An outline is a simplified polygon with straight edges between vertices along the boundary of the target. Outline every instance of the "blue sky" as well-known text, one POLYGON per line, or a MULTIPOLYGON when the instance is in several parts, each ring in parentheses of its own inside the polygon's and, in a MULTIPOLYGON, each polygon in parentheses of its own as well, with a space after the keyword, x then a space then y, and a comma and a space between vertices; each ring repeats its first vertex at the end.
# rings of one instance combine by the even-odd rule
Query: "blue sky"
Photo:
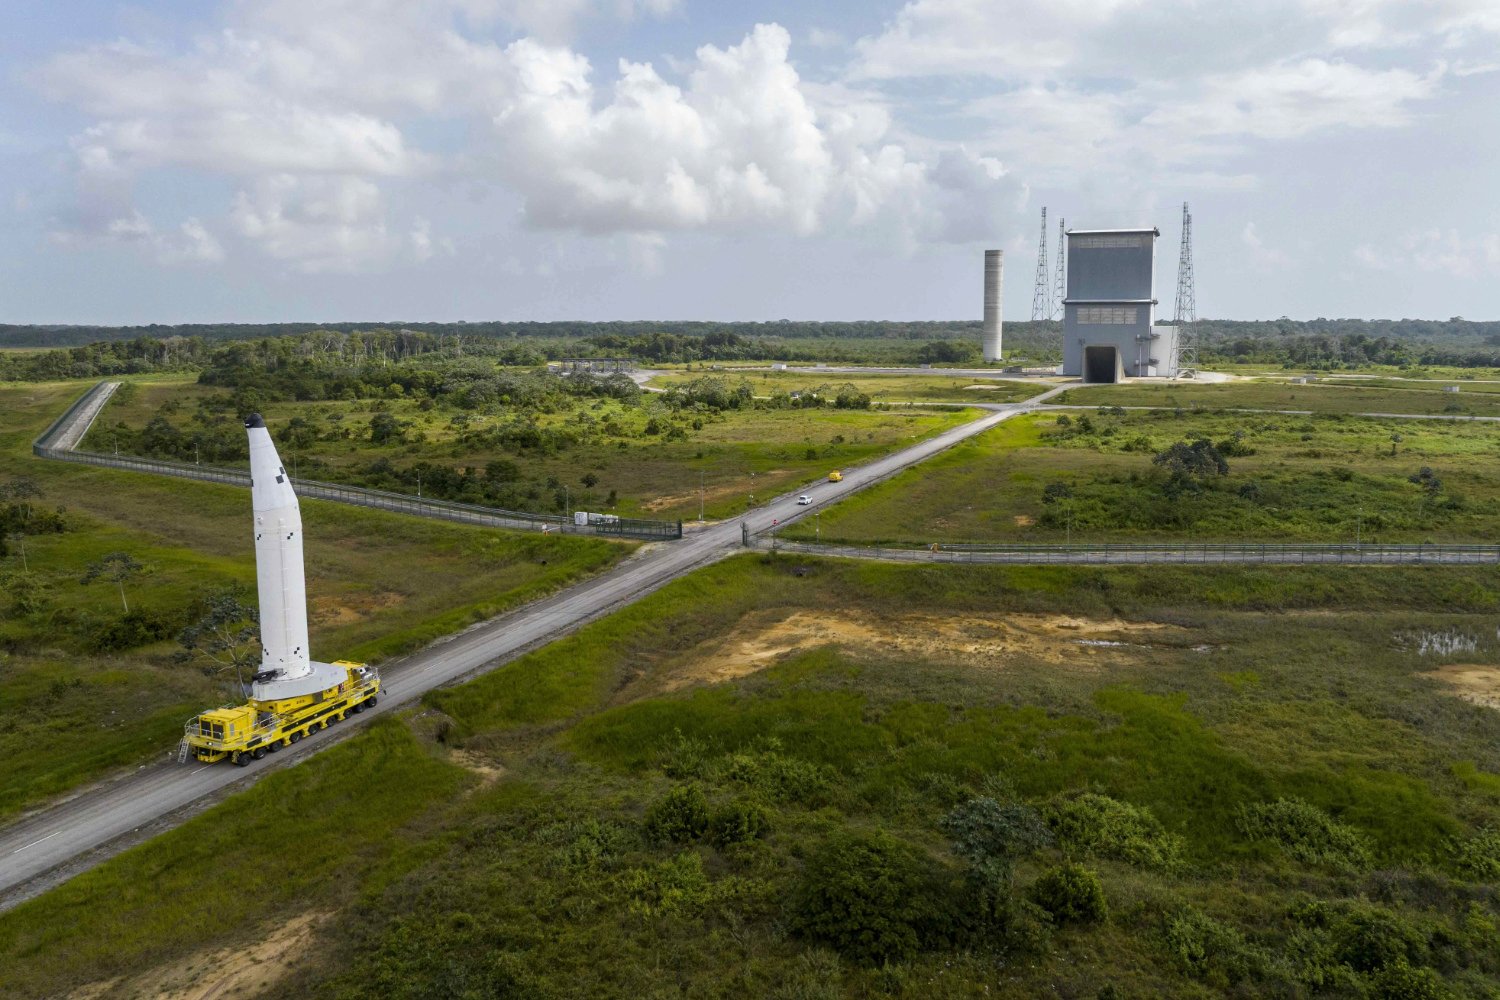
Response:
POLYGON ((1039 208, 1078 226, 1159 225, 1158 297, 1171 303, 1181 202, 1193 203, 1200 316, 1235 318, 1342 316, 1494 319, 1500 312, 1500 82, 1500 5, 1490 0, 1272 0, 1253 6, 1207 0, 917 0, 909 2, 711 4, 687 0, 218 0, 136 2, 10 0, 0 47, 0 304, 0 321, 132 323, 195 321, 537 319, 977 319, 983 248, 1007 250, 1007 318, 1029 317, 1039 208))

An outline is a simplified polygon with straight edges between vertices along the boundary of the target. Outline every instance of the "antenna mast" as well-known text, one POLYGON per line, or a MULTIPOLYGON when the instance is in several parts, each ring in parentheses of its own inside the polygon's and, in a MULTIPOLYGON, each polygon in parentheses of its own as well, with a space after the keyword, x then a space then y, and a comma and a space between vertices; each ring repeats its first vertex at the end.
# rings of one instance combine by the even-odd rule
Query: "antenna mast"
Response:
POLYGON ((1050 319, 1052 310, 1048 265, 1047 242, 1048 237, 1047 224, 1047 209, 1042 207, 1038 260, 1036 273, 1031 320, 1038 321, 1050 319))
POLYGON ((1192 255, 1192 218, 1188 203, 1183 202, 1181 240, 1174 320, 1176 337, 1174 377, 1192 377, 1197 374, 1198 362, 1198 339, 1195 327, 1196 315, 1194 270, 1192 255))
POLYGON ((1056 252, 1055 275, 1053 294, 1053 306, 1051 318, 1059 320, 1063 318, 1066 293, 1066 276, 1065 272, 1066 240, 1065 220, 1060 218, 1058 224, 1058 240, 1056 252))

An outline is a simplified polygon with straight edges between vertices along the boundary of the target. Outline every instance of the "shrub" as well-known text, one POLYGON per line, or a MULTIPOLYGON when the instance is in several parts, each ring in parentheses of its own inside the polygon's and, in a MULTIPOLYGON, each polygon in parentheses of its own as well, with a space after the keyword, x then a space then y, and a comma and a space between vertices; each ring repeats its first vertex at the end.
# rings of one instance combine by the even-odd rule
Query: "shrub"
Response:
POLYGON ((1001 912, 999 931, 999 943, 1007 954, 1041 956, 1049 949, 1054 928, 1054 923, 1051 914, 1031 900, 1022 898, 1011 898, 1001 912))
POLYGON ((1236 824, 1242 833, 1252 841, 1267 841, 1275 844, 1293 858, 1304 863, 1350 872, 1367 870, 1372 863, 1370 842, 1359 830, 1333 819, 1320 808, 1297 798, 1281 798, 1269 803, 1257 803, 1240 807, 1236 815, 1236 824))
POLYGON ((972 864, 992 860, 1010 861, 1028 855, 1052 843, 1052 835, 1036 810, 1022 803, 1001 803, 991 797, 978 797, 956 807, 944 817, 940 825, 953 843, 954 852, 972 864))
POLYGON ((1071 499, 1074 495, 1073 491, 1069 485, 1063 482, 1050 482, 1044 488, 1042 494, 1042 501, 1047 504, 1051 504, 1061 500, 1071 499))
POLYGON ((711 842, 721 848, 752 841, 765 835, 770 829, 770 818, 766 809, 754 802, 734 801, 716 810, 708 822, 708 836, 711 842))
POLYGON ((1500 830, 1488 828, 1465 840, 1454 842, 1454 867, 1463 877, 1478 881, 1491 881, 1500 880, 1500 830))
POLYGON ((900 960, 918 950, 921 924, 932 908, 926 893, 925 864, 916 850, 884 833, 869 834, 846 832, 830 837, 810 858, 793 902, 792 928, 798 935, 826 944, 858 962, 877 963, 900 960))
POLYGON ((673 788, 648 809, 645 821, 645 829, 648 839, 658 843, 674 842, 683 843, 699 839, 708 831, 709 809, 706 797, 701 789, 695 785, 682 785, 673 788))
POLYGON ((621 875, 620 884, 628 897, 628 906, 631 911, 646 916, 659 916, 677 912, 697 910, 711 902, 714 896, 713 886, 703 871, 701 858, 693 851, 686 851, 646 868, 633 869, 621 875))
POLYGON ((773 740, 767 742, 766 749, 757 752, 747 751, 731 754, 724 763, 724 776, 730 780, 737 781, 775 801, 808 804, 812 798, 829 784, 831 774, 827 768, 779 753, 779 743, 773 740))
POLYGON ((1426 944, 1424 936, 1390 911, 1375 906, 1352 910, 1335 928, 1335 954, 1338 959, 1358 971, 1372 972, 1402 961, 1419 964, 1425 956, 1426 944))
POLYGON ((181 623, 172 617, 153 610, 136 608, 117 617, 102 620, 89 630, 87 643, 90 650, 96 652, 113 652, 133 649, 174 636, 180 629, 181 623))
POLYGON ((1186 907, 1167 917, 1164 932, 1167 947, 1175 962, 1190 976, 1219 987, 1230 985, 1248 977, 1253 971, 1254 957, 1241 934, 1236 930, 1190 907, 1186 907))
POLYGON ((1436 972, 1430 969, 1413 967, 1404 960, 1399 960, 1386 967, 1371 978, 1369 993, 1371 1000, 1445 1000, 1452 995, 1436 972))
POLYGON ((1055 798, 1044 810, 1044 816, 1060 847, 1069 854, 1094 855, 1120 860, 1147 867, 1169 869, 1179 865, 1184 846, 1181 837, 1168 833, 1148 808, 1135 806, 1098 793, 1085 793, 1055 798))
POLYGON ((552 866, 568 870, 589 871, 608 866, 632 846, 634 834, 621 824, 590 818, 553 824, 538 831, 537 838, 540 842, 554 846, 554 851, 549 861, 552 866))
POLYGON ((1107 905, 1101 881, 1095 872, 1079 864, 1068 863, 1050 869, 1042 874, 1030 889, 1031 898, 1059 924, 1100 922, 1107 917, 1107 905))

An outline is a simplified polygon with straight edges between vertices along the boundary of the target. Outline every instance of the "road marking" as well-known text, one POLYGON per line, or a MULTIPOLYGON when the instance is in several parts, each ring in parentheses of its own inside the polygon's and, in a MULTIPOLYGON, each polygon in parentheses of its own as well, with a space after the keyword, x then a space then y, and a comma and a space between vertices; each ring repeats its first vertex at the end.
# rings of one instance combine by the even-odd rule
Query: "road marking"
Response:
POLYGON ((18 853, 60 834, 65 831, 58 831, 10 852, 12 855, 18 853))

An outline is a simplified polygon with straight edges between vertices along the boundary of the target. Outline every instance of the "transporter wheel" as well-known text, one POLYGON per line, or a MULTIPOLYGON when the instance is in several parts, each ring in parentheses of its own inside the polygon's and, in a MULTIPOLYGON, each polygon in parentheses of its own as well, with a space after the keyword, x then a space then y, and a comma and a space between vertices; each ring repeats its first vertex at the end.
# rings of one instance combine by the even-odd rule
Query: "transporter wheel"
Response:
POLYGON ((267 748, 268 752, 273 753, 277 752, 283 747, 285 740, 276 740, 269 744, 267 748))
POLYGON ((251 756, 256 760, 263 759, 267 752, 266 747, 257 747, 251 752, 251 756))
POLYGON ((366 703, 367 707, 372 708, 376 706, 377 702, 377 696, 371 696, 366 703))
POLYGON ((232 763, 236 766, 245 767, 250 763, 250 757, 245 752, 236 752, 232 757, 232 763))
POLYGON ((290 744, 294 744, 300 741, 302 735, 300 731, 289 734, 288 743, 290 744))
POLYGON ((363 701, 350 706, 350 711, 356 714, 361 713, 365 707, 363 701))

